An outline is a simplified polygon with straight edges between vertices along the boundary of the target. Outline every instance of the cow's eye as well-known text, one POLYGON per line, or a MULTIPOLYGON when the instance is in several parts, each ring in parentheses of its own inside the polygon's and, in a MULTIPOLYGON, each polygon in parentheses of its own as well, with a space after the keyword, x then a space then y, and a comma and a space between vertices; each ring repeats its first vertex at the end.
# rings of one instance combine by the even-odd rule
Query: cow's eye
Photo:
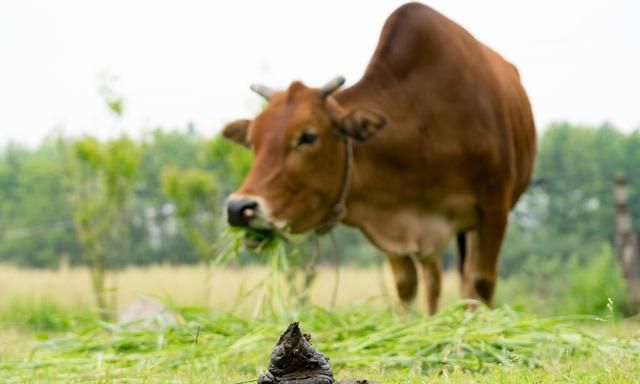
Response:
POLYGON ((309 145, 314 144, 318 137, 317 133, 306 131, 299 137, 297 145, 300 146, 305 145, 309 145))

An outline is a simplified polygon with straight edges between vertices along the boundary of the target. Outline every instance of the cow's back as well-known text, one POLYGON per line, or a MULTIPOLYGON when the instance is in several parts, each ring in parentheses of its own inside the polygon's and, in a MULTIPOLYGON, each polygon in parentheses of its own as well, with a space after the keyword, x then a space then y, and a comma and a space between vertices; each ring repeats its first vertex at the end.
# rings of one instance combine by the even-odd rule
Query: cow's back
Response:
POLYGON ((381 110, 389 121, 388 128, 360 149, 360 155, 373 162, 382 158, 404 168, 406 179, 411 179, 426 191, 433 191, 436 184, 435 192, 425 192, 428 199, 440 199, 432 193, 468 192, 482 199, 494 199, 500 195, 501 202, 512 206, 526 187, 531 174, 535 148, 535 133, 531 109, 516 69, 499 55, 478 41, 460 26, 427 6, 413 3, 401 7, 389 17, 383 29, 378 46, 362 79, 357 84, 337 95, 339 102, 381 110))

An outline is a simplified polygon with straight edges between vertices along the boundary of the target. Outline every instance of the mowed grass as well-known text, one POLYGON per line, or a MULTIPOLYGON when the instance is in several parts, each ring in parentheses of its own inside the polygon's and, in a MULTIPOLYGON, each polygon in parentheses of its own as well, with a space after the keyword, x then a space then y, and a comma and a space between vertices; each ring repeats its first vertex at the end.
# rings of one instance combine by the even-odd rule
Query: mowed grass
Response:
POLYGON ((289 322, 300 320, 303 331, 313 334, 312 342, 330 358, 337 378, 364 377, 384 382, 483 383, 595 382, 602 383, 635 383, 640 375, 640 328, 637 320, 596 319, 588 316, 543 318, 517 313, 506 307, 469 313, 455 303, 457 295, 457 276, 446 274, 443 309, 436 317, 426 318, 419 313, 419 305, 411 313, 403 313, 396 308, 389 270, 342 268, 336 308, 330 308, 334 274, 332 268, 321 268, 312 295, 312 306, 271 314, 252 315, 258 293, 242 294, 268 273, 264 268, 220 269, 212 271, 209 294, 204 291, 206 277, 205 268, 158 266, 150 268, 132 268, 118 274, 118 303, 121 308, 140 295, 151 295, 175 302, 179 320, 177 325, 146 329, 101 322, 91 311, 91 294, 87 270, 34 271, 0 267, 0 382, 131 383, 177 382, 182 383, 232 383, 256 377, 267 368, 271 349, 289 322))
POLYGON ((74 331, 49 337, 41 333, 35 348, 27 352, 14 351, 0 361, 0 381, 8 383, 37 382, 99 382, 103 383, 136 382, 235 383, 256 377, 267 368, 270 351, 285 326, 292 320, 300 320, 304 331, 313 332, 312 342, 330 358, 337 378, 363 377, 389 382, 635 382, 640 372, 640 341, 625 337, 593 336, 576 326, 574 322, 591 320, 560 318, 542 319, 519 315, 506 308, 491 310, 483 308, 471 313, 455 306, 430 318, 414 315, 399 316, 392 311, 359 307, 331 310, 314 307, 295 313, 254 319, 194 308, 185 308, 179 311, 181 321, 175 326, 146 330, 96 321, 82 321, 74 331))

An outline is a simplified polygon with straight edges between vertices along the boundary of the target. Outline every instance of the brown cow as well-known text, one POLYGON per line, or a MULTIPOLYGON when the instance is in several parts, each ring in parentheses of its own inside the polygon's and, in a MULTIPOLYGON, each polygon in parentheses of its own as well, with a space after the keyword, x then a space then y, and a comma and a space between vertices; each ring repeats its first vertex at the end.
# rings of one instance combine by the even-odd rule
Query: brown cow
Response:
POLYGON ((496 282, 498 256, 507 224, 508 214, 527 186, 534 162, 536 139, 531 108, 515 67, 452 21, 429 7, 414 2, 398 8, 386 21, 378 45, 362 79, 349 88, 333 93, 344 81, 339 78, 321 89, 310 88, 296 81, 283 91, 274 91, 262 86, 251 87, 269 100, 269 104, 253 121, 241 120, 228 124, 222 133, 228 138, 251 148, 255 156, 254 165, 240 189, 229 198, 227 205, 228 220, 231 225, 286 230, 297 233, 328 226, 338 221, 359 228, 372 243, 388 255, 400 299, 406 304, 415 297, 418 279, 416 263, 420 264, 426 291, 426 311, 435 313, 440 290, 441 253, 456 234, 461 262, 463 296, 491 304, 496 282))

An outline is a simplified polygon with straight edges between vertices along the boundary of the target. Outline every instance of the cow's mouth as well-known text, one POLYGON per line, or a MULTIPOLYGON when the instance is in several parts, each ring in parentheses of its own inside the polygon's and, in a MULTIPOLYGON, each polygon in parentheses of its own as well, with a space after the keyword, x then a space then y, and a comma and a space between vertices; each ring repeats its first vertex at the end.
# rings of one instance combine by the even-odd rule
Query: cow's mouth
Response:
POLYGON ((264 229, 246 228, 245 231, 243 241, 246 248, 250 250, 263 249, 274 242, 279 237, 277 233, 273 230, 269 229, 264 229))

